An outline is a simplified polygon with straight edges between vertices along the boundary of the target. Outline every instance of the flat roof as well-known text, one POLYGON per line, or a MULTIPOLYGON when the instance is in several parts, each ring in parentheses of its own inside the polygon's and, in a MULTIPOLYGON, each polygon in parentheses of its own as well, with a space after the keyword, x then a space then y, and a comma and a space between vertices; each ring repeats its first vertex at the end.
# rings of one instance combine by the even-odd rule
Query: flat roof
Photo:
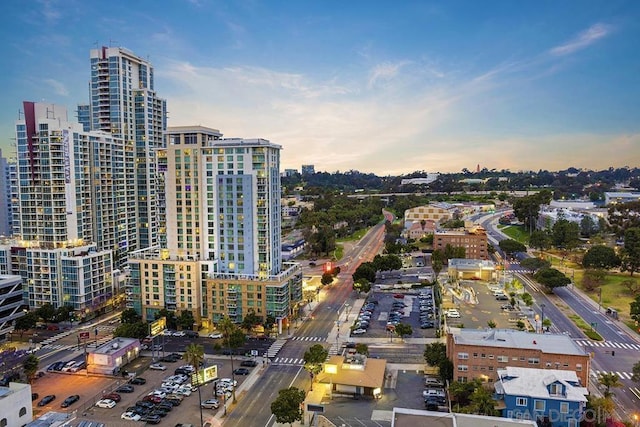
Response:
POLYGON ((332 382, 336 384, 373 388, 379 388, 383 387, 387 361, 383 359, 377 359, 367 358, 364 366, 364 370, 354 369, 349 369, 349 364, 345 362, 344 356, 331 356, 327 364, 337 365, 337 374, 329 374, 323 371, 318 376, 318 381, 325 383, 332 382), (345 369, 342 367, 346 364, 345 369))
POLYGON ((97 354, 110 354, 120 350, 123 348, 131 345, 137 343, 139 344, 139 340, 135 338, 122 337, 118 337, 111 340, 101 345, 90 353, 97 354))
POLYGON ((537 423, 533 420, 527 420, 460 413, 447 413, 414 409, 400 408, 393 408, 392 427, 408 427, 423 426, 427 425, 431 427, 537 427, 537 423))
POLYGON ((493 329, 487 330, 450 328, 450 332, 453 336, 454 342, 458 345, 483 346, 497 347, 518 348, 543 351, 542 353, 587 356, 587 352, 567 335, 546 333, 542 334, 538 334, 510 329, 493 329))

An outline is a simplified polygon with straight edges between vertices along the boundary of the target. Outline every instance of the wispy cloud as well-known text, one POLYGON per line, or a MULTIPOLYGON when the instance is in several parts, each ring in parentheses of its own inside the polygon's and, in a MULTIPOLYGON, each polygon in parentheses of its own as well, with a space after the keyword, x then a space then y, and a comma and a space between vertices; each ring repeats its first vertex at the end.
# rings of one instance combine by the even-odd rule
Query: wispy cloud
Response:
POLYGON ((550 49, 550 54, 557 56, 564 56, 585 48, 591 45, 609 34, 612 30, 611 26, 601 23, 596 23, 567 42, 550 49))
POLYGON ((49 85, 52 89, 57 95, 65 96, 69 96, 69 91, 67 87, 62 83, 56 80, 52 79, 44 79, 43 82, 49 85))
POLYGON ((54 0, 41 0, 40 3, 42 6, 40 11, 46 20, 50 22, 54 22, 58 20, 61 16, 60 9, 54 0))
POLYGON ((401 68, 409 63, 409 61, 403 61, 396 63, 390 63, 388 62, 376 65, 371 71, 368 83, 368 87, 371 88, 375 86, 379 81, 388 81, 392 79, 397 76, 401 68))

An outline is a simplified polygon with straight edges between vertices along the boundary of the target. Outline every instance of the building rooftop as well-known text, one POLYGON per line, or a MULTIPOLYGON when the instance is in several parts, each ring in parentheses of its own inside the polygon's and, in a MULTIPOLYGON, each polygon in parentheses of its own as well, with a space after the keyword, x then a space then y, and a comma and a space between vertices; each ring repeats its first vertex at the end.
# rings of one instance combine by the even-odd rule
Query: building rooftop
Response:
POLYGON ((400 408, 393 408, 392 427, 412 427, 419 426, 442 427, 537 427, 535 420, 518 420, 510 418, 497 417, 458 413, 447 413, 414 409, 400 408))
POLYGON ((561 354, 586 356, 588 354, 584 350, 567 335, 561 334, 535 334, 528 332, 509 329, 492 329, 488 330, 468 329, 451 328, 449 333, 452 333, 454 341, 457 345, 469 345, 480 346, 503 347, 527 349, 536 349, 549 354, 561 354))
POLYGON ((386 367, 386 360, 382 359, 375 359, 363 357, 362 363, 356 361, 353 363, 348 363, 344 356, 331 356, 329 360, 326 364, 336 366, 338 371, 334 374, 330 374, 324 371, 318 374, 318 381, 325 383, 333 382, 335 384, 339 384, 372 388, 380 388, 383 386, 386 367))
POLYGON ((479 267, 483 269, 495 269, 495 263, 490 260, 468 259, 454 258, 449 260, 448 266, 460 269, 467 268, 473 268, 475 269, 479 267))
POLYGON ((124 347, 128 346, 136 342, 140 342, 135 338, 119 337, 101 345, 95 349, 92 353, 97 354, 110 354, 118 351, 124 347))
POLYGON ((497 394, 524 396, 547 399, 560 399, 565 401, 584 402, 588 401, 586 397, 589 393, 588 389, 580 385, 580 381, 575 371, 563 370, 516 367, 507 367, 497 371, 500 379, 494 385, 497 394), (546 387, 556 382, 563 383, 566 387, 566 395, 552 395, 546 387))

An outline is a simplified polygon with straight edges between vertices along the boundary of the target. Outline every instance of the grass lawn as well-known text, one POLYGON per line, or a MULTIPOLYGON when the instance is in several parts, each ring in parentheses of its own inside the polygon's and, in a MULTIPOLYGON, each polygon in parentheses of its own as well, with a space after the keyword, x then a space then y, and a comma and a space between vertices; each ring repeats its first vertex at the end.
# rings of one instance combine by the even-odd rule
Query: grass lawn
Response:
POLYGON ((503 225, 499 225, 498 228, 512 239, 520 242, 524 244, 528 244, 529 236, 529 232, 521 225, 509 225, 505 226, 503 225))

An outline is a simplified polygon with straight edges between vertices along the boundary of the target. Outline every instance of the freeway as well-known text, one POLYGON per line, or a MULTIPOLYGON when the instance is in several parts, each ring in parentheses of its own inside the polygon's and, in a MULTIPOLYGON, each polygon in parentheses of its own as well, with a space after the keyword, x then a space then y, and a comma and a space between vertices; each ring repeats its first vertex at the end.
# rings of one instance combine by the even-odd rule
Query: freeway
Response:
MULTIPOLYGON (((379 224, 374 227, 359 241, 351 247, 345 246, 345 255, 338 265, 341 269, 337 282, 324 288, 319 295, 319 301, 311 317, 297 327, 279 352, 277 359, 292 362, 271 363, 260 378, 242 399, 237 407, 226 416, 224 426, 242 427, 247 425, 268 427, 275 422, 270 409, 270 404, 277 396, 280 389, 294 386, 307 391, 311 384, 309 376, 301 364, 304 353, 312 344, 321 343, 328 347, 331 343, 327 343, 327 336, 342 317, 347 304, 352 305, 355 298, 352 288, 352 274, 361 262, 370 261, 379 251, 382 246, 384 234, 384 224, 379 224)), ((338 337, 337 340, 348 337, 338 337)))

